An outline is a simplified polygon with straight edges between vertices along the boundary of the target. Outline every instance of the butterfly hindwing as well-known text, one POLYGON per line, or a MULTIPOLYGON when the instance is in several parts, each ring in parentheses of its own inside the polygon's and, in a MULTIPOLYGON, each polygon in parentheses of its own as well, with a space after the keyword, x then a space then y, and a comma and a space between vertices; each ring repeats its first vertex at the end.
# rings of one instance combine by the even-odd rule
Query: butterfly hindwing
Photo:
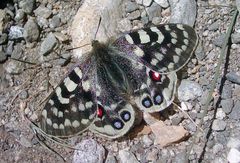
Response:
POLYGON ((50 97, 42 111, 39 126, 46 134, 61 137, 66 137, 75 135, 83 131, 88 128, 88 127, 92 122, 95 118, 97 105, 96 104, 96 99, 94 87, 94 82, 95 84, 94 78, 90 77, 93 73, 93 68, 88 64, 84 65, 75 67, 61 83, 56 87, 54 91, 50 96, 50 97))

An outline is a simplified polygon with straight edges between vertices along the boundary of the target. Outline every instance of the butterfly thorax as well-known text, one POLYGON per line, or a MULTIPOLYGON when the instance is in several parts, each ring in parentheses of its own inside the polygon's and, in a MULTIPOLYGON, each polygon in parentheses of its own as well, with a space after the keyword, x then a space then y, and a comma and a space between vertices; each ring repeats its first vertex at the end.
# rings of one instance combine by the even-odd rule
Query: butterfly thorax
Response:
POLYGON ((120 52, 115 48, 108 44, 100 43, 99 41, 95 40, 93 42, 92 40, 93 52, 93 57, 96 63, 96 67, 98 76, 98 78, 102 78, 112 86, 115 90, 120 92, 121 94, 125 94, 130 91, 131 86, 129 85, 130 81, 122 70, 119 64, 120 64, 119 60, 117 59, 120 52))

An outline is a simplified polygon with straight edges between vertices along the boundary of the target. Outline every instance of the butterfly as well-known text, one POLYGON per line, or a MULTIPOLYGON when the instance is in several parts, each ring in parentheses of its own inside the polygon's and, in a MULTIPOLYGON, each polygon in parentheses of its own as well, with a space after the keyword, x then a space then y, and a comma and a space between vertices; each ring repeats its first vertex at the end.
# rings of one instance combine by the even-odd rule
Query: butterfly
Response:
POLYGON ((94 132, 109 138, 117 138, 126 134, 135 124, 139 111, 148 112, 158 112, 165 109, 172 103, 176 89, 177 78, 176 72, 184 66, 190 59, 197 45, 198 37, 194 29, 188 25, 178 24, 166 24, 132 31, 121 36, 114 41, 110 41, 106 43, 101 43, 96 40, 92 40, 92 50, 84 62, 76 66, 62 81, 54 90, 48 99, 41 113, 38 125, 45 134, 62 138, 73 136, 79 134, 87 129, 94 132))

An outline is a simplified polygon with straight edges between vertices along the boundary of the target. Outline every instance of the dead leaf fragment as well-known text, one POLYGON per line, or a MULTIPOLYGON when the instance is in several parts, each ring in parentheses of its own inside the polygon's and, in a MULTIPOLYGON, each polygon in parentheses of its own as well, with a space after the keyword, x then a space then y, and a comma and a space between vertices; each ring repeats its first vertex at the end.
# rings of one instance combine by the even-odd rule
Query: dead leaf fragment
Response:
POLYGON ((165 122, 159 121, 150 125, 150 127, 155 136, 155 140, 154 143, 156 145, 160 145, 161 147, 165 147, 174 143, 178 142, 182 140, 188 136, 189 136, 189 134, 187 130, 186 130, 181 126, 168 126, 163 123, 165 122))

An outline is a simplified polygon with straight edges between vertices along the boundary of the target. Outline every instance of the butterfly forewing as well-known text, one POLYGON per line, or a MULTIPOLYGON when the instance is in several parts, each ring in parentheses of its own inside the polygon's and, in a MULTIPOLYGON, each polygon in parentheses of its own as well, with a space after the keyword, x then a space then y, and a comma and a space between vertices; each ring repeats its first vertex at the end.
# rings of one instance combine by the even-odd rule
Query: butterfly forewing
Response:
POLYGON ((40 120, 40 124, 41 129, 49 135, 57 136, 62 137, 66 137, 75 135, 85 130, 92 122, 95 118, 97 105, 96 103, 95 88, 94 89, 95 78, 90 75, 94 75, 94 68, 91 64, 87 64, 83 66, 78 66, 74 68, 66 78, 59 84, 51 95, 44 108, 43 108, 40 120))
POLYGON ((120 50, 125 52, 128 56, 136 59, 153 70, 162 73, 167 73, 173 71, 177 71, 187 63, 196 47, 198 40, 197 35, 193 28, 187 25, 179 24, 166 24, 168 25, 163 25, 147 28, 141 29, 127 34, 121 37, 115 41, 114 45, 119 46, 120 50))

